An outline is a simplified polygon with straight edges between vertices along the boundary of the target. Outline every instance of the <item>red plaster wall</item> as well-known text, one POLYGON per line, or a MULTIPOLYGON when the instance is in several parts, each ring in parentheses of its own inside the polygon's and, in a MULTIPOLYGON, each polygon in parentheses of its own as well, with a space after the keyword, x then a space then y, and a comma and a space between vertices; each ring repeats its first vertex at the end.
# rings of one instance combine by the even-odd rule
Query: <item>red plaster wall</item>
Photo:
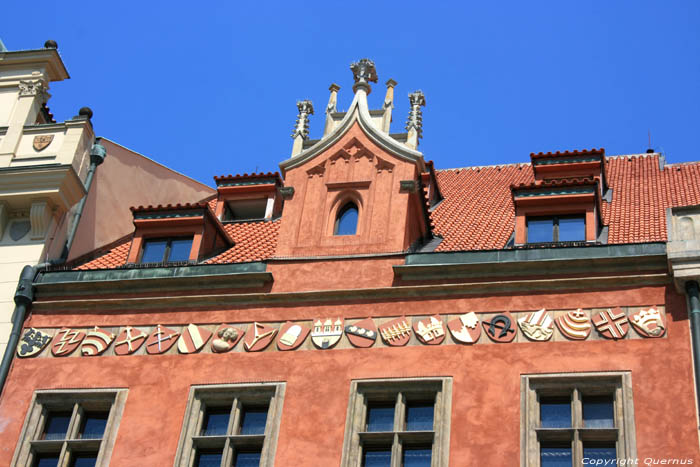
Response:
POLYGON ((190 385, 197 384, 272 381, 287 381, 287 386, 276 456, 277 466, 332 466, 340 463, 350 383, 352 379, 397 377, 448 376, 454 377, 451 422, 450 466, 511 466, 519 464, 520 424, 520 374, 580 371, 632 371, 638 457, 699 459, 688 321, 683 298, 663 287, 568 293, 379 302, 367 301, 299 306, 249 307, 233 309, 116 313, 33 314, 26 325, 38 327, 64 325, 75 326, 205 322, 283 321, 289 319, 310 319, 327 315, 351 317, 457 313, 467 311, 534 310, 542 307, 557 309, 618 306, 666 305, 669 338, 604 341, 489 344, 485 335, 476 346, 446 345, 391 348, 308 350, 277 352, 117 357, 40 358, 16 360, 0 402, 0 465, 9 465, 34 389, 60 388, 127 387, 129 392, 111 462, 114 466, 173 465, 190 385))

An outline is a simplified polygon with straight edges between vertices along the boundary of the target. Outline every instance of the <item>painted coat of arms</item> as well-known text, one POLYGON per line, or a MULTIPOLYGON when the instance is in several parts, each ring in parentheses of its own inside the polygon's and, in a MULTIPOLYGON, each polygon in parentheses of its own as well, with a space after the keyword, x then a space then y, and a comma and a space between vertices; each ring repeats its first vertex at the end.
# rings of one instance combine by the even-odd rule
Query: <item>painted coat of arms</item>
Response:
POLYGON ((573 340, 583 340, 587 338, 591 331, 591 324, 590 320, 586 314, 582 309, 578 309, 575 311, 569 311, 555 319, 555 322, 561 333, 566 337, 573 340))
POLYGON ((193 324, 189 324, 183 331, 177 342, 178 351, 183 354, 188 354, 196 352, 202 349, 212 335, 212 332, 203 327, 193 324))
POLYGON ((114 346, 114 353, 121 356, 125 355, 129 355, 137 351, 145 341, 147 337, 147 334, 140 330, 127 325, 116 339, 114 346))
POLYGON ((37 152, 41 151, 50 145, 54 138, 54 135, 39 135, 34 137, 33 142, 33 147, 37 152))
POLYGON ((481 329, 479 326, 479 320, 475 312, 469 312, 449 321, 447 325, 454 339, 459 342, 465 344, 472 344, 478 341, 481 333, 481 329))
POLYGON ((70 355, 80 344, 85 337, 85 332, 73 329, 63 328, 58 332, 54 338, 51 350, 54 356, 58 357, 70 355))
POLYGON ((390 346, 403 346, 407 344, 411 335, 411 320, 405 317, 401 317, 389 321, 379 326, 379 331, 382 338, 385 343, 390 346))
POLYGON ((95 326, 93 330, 87 332, 87 334, 81 346, 81 354, 85 356, 94 356, 102 354, 107 349, 114 339, 115 335, 108 331, 95 326))
POLYGON ((629 322, 624 312, 618 307, 614 309, 608 309, 597 314, 595 318, 593 318, 593 323, 600 334, 607 339, 622 339, 627 335, 629 327, 629 322))
POLYGON ((662 313, 654 307, 643 309, 631 315, 630 320, 635 329, 643 336, 652 338, 661 337, 665 334, 666 326, 662 313))
POLYGON ((215 332, 215 336, 212 340, 211 347, 212 351, 216 353, 222 353, 230 351, 242 338, 245 334, 245 330, 226 324, 221 324, 215 332))
POLYGON ((17 347, 17 355, 22 358, 31 357, 40 353, 46 346, 51 339, 51 335, 42 331, 32 328, 28 328, 23 335, 17 347))
POLYGON ((297 323, 287 322, 280 329, 277 344, 278 349, 282 351, 287 351, 296 349, 304 342, 310 333, 310 329, 307 327, 297 323))
POLYGON ((538 311, 530 313, 518 319, 518 323, 525 336, 532 340, 539 341, 547 341, 552 337, 554 324, 552 319, 544 308, 538 311))
POLYGON ((481 321, 485 331, 489 338, 495 342, 502 343, 508 343, 514 340, 517 333, 514 323, 515 321, 509 312, 503 312, 503 313, 496 315, 488 321, 481 321))
POLYGON ((438 345, 445 339, 445 331, 442 319, 438 316, 432 316, 430 317, 413 323, 413 329, 418 338, 422 343, 430 345, 438 345))
POLYGON ((273 340, 278 330, 275 328, 255 322, 251 324, 244 340, 244 347, 246 351, 253 352, 264 350, 273 340))
POLYGON ((345 332, 351 344, 356 347, 363 348, 371 347, 376 341, 378 333, 376 325, 370 317, 345 327, 345 332))
POLYGON ((325 319, 318 319, 314 321, 313 329, 311 333, 311 338, 314 345, 320 349, 329 349, 336 345, 340 340, 343 334, 343 319, 339 318, 332 320, 330 317, 325 319))
POLYGON ((149 354, 161 354, 167 352, 177 340, 179 334, 178 332, 161 325, 157 325, 156 329, 150 334, 146 341, 146 352, 149 354))

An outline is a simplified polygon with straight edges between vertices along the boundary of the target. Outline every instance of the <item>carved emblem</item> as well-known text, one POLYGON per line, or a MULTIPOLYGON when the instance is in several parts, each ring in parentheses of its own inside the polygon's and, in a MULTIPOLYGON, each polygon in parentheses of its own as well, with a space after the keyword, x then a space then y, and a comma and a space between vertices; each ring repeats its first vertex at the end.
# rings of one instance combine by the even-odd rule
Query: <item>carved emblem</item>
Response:
POLYGON ((489 338, 495 342, 500 343, 508 343, 514 340, 517 332, 514 326, 514 320, 509 312, 505 312, 495 316, 489 321, 483 321, 482 323, 485 331, 489 338))
POLYGON ((37 95, 45 93, 45 87, 43 82, 38 80, 33 81, 27 80, 21 80, 18 85, 20 92, 20 96, 26 96, 37 95))
POLYGON ((244 347, 246 351, 253 352, 264 350, 272 341, 277 333, 277 329, 255 322, 250 326, 244 341, 244 347))
POLYGON ((212 332, 203 327, 193 324, 189 324, 182 332, 177 342, 178 351, 183 354, 188 354, 196 352, 203 348, 206 343, 212 335, 212 332))
POLYGON ((146 340, 146 352, 149 354, 162 354, 169 350, 177 340, 179 334, 178 332, 163 326, 159 324, 146 340))
POLYGON ((552 337, 554 324, 552 319, 544 308, 540 310, 526 315, 518 319, 518 324, 527 338, 537 341, 547 341, 552 337))
POLYGON ((411 335, 411 320, 405 317, 401 317, 392 320, 379 326, 379 332, 384 342, 390 346, 403 346, 407 344, 411 335))
POLYGON ((345 332, 351 344, 356 347, 363 348, 371 347, 376 342, 378 331, 375 323, 370 317, 350 325, 345 326, 345 332))
POLYGON ((442 320, 439 316, 432 316, 430 317, 413 323, 413 329, 418 338, 422 343, 430 345, 438 345, 445 339, 445 331, 442 320))
POLYGON ((313 329, 311 333, 311 339, 315 346, 322 350, 331 348, 339 342, 343 333, 343 319, 339 318, 334 319, 328 318, 322 319, 318 319, 314 321, 313 329))
POLYGON ((42 331, 32 328, 27 328, 21 338, 17 348, 17 355, 22 358, 31 357, 40 353, 46 346, 51 339, 51 335, 42 331))
POLYGON ((120 333, 115 342, 114 347, 114 353, 121 356, 125 355, 129 355, 137 351, 146 340, 147 334, 130 326, 126 326, 124 330, 120 333))
POLYGON ((31 229, 31 225, 30 221, 14 221, 10 226, 10 236, 13 241, 18 241, 24 237, 31 229))
POLYGON ((589 335, 592 327, 589 319, 585 312, 581 309, 577 309, 576 311, 569 311, 555 319, 557 326, 562 334, 566 337, 573 340, 585 340, 589 335))
POLYGON ((81 346, 81 354, 85 356, 94 356, 102 354, 107 349, 114 339, 115 335, 109 331, 96 327, 92 330, 87 332, 87 334, 81 346))
POLYGON ((216 353, 222 353, 230 351, 241 339, 244 335, 246 331, 227 324, 222 324, 216 329, 214 339, 212 340, 211 347, 212 351, 216 353))
POLYGON ((631 315, 630 320, 635 329, 643 336, 653 338, 662 337, 665 333, 666 328, 663 315, 659 310, 653 307, 647 309, 643 309, 631 315))
POLYGON ((300 346, 306 339, 310 333, 310 329, 307 327, 297 323, 287 322, 280 328, 279 335, 280 336, 277 342, 277 348, 282 351, 294 350, 300 346))
POLYGON ((481 329, 479 326, 479 320, 475 312, 469 312, 449 321, 447 325, 454 339, 459 342, 466 344, 472 344, 478 341, 481 333, 481 329))
POLYGON ((593 323, 600 334, 607 339, 621 339, 625 337, 629 328, 629 322, 623 311, 618 306, 614 309, 608 309, 597 314, 595 318, 593 318, 593 323))
POLYGON ((85 332, 78 330, 64 328, 59 330, 54 338, 52 346, 52 354, 57 357, 70 355, 80 344, 85 336, 85 332))
POLYGON ((39 135, 34 137, 33 142, 33 147, 38 153, 50 145, 54 138, 54 135, 39 135))

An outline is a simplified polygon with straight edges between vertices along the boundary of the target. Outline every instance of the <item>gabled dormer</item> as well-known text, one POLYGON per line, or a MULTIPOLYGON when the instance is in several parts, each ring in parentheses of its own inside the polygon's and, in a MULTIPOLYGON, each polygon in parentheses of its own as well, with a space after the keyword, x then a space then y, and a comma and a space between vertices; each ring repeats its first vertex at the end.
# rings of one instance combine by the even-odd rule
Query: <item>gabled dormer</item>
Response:
POLYGON ((223 222, 241 222, 277 219, 281 213, 284 193, 279 191, 283 184, 279 173, 263 173, 220 176, 214 178, 217 185, 217 192, 216 217, 223 222))
POLYGON ((427 180, 432 182, 432 193, 439 193, 436 180, 417 148, 422 132, 421 107, 425 105, 423 93, 419 91, 410 94, 411 110, 406 127, 408 133, 392 134, 390 129, 395 81, 387 81, 387 92, 381 109, 371 111, 367 105, 372 83, 378 80, 372 60, 364 59, 351 65, 354 77, 354 98, 346 112, 337 112, 338 85, 331 85, 323 137, 319 140, 308 140, 308 121, 313 112, 311 101, 298 102, 299 113, 293 135, 294 141, 291 158, 280 164, 289 198, 285 200, 277 248, 277 256, 348 255, 400 252, 432 238, 427 199, 430 195, 425 193, 423 174, 429 173, 427 180))
POLYGON ((602 221, 602 201, 609 201, 611 194, 606 178, 604 149, 531 154, 532 166, 535 182, 511 186, 516 219, 514 244, 518 245, 533 244, 591 243, 605 243, 607 239, 607 230, 602 221))
POLYGON ((126 263, 139 264, 164 263, 199 262, 232 247, 234 243, 209 208, 207 203, 131 207, 135 229, 126 263))

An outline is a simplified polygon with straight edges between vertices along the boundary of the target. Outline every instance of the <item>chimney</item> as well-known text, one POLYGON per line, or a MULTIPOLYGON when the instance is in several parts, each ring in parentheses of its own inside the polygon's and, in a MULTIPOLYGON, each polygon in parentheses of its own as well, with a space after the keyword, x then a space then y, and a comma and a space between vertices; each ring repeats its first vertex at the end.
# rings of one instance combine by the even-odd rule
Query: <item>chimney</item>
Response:
POLYGON ((329 88, 330 94, 328 104, 326 108, 326 120, 323 137, 324 137, 330 133, 333 130, 334 124, 331 114, 337 112, 337 94, 341 87, 334 83, 332 83, 329 88))
POLYGON ((409 98, 411 109, 407 121, 405 129, 408 131, 408 137, 406 143, 406 145, 414 149, 416 149, 418 145, 418 141, 422 136, 422 112, 421 107, 425 107, 426 103, 425 97, 421 89, 409 94, 409 98))
POLYGON ((392 115, 394 95, 394 88, 397 84, 396 80, 390 79, 386 82, 387 88, 384 103, 384 113, 382 121, 382 131, 388 134, 390 130, 390 126, 392 119, 392 115))
POLYGON ((308 138, 309 130, 309 116, 314 114, 313 104, 311 100, 305 100, 297 102, 297 106, 299 113, 297 118, 295 127, 291 136, 294 140, 292 152, 291 156, 294 157, 303 151, 303 142, 308 138))

